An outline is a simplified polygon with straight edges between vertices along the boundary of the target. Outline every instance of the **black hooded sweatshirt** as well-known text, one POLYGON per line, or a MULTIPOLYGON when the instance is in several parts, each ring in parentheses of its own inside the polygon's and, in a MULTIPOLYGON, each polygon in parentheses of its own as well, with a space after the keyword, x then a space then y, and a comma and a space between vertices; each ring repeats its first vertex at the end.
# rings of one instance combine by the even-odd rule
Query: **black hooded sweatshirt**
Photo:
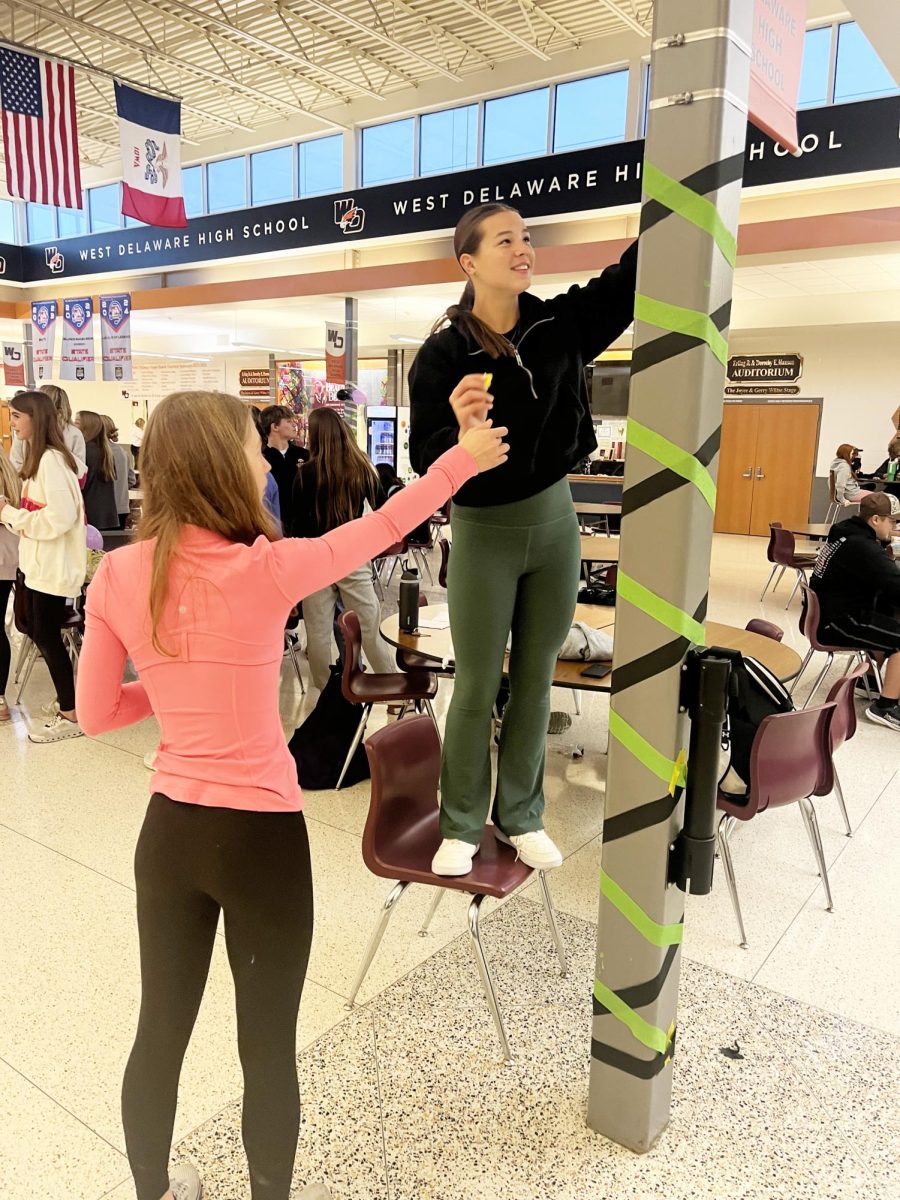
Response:
POLYGON ((858 515, 831 527, 826 545, 820 551, 814 567, 810 585, 819 600, 822 624, 826 626, 848 614, 863 623, 877 610, 890 613, 891 609, 900 609, 900 566, 889 558, 871 526, 858 515))
POLYGON ((559 481, 597 447, 583 369, 624 331, 633 320, 637 248, 636 241, 619 260, 584 286, 576 286, 546 302, 525 292, 519 297, 520 319, 512 339, 517 355, 494 359, 452 325, 429 337, 419 351, 409 373, 411 408, 410 459, 419 475, 458 440, 459 428, 448 398, 465 375, 490 372, 493 376, 489 389, 495 401, 489 415, 495 426, 508 426, 509 461, 465 484, 454 498, 454 504, 489 507, 528 499, 559 481))

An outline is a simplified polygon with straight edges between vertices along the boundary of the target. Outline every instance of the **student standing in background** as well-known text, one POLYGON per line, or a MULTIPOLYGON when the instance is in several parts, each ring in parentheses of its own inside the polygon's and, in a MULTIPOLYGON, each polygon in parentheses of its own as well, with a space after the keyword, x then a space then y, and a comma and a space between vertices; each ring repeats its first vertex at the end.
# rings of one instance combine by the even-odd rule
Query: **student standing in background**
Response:
POLYGON ((76 416, 76 423, 84 436, 87 468, 87 479, 84 485, 83 494, 87 522, 99 530, 114 530, 119 528, 119 518, 116 497, 116 484, 115 461, 111 444, 107 436, 105 424, 99 414, 89 410, 80 410, 76 416))
POLYGON ((294 482, 299 464, 309 459, 309 452, 293 444, 296 433, 296 420, 292 411, 284 405, 270 405, 261 412, 262 431, 265 438, 263 453, 278 486, 282 524, 286 532, 290 531, 292 524, 292 498, 294 482))
MULTIPOLYGON (((42 386, 39 390, 49 397, 54 406, 63 443, 73 456, 79 466, 77 472, 79 478, 83 478, 86 468, 85 440, 81 432, 73 422, 71 408, 67 392, 59 386, 48 383, 42 386)), ((14 434, 10 457, 15 470, 21 472, 26 456, 26 449, 23 441, 14 434)))
POLYGON ((115 498, 120 530, 125 530, 130 511, 129 489, 136 487, 136 477, 131 465, 127 450, 118 443, 118 431, 112 418, 106 414, 101 416, 113 456, 115 473, 115 498))
POLYGON ((133 425, 130 438, 134 467, 136 471, 140 469, 139 458, 139 454, 144 434, 145 424, 145 418, 137 418, 133 425))

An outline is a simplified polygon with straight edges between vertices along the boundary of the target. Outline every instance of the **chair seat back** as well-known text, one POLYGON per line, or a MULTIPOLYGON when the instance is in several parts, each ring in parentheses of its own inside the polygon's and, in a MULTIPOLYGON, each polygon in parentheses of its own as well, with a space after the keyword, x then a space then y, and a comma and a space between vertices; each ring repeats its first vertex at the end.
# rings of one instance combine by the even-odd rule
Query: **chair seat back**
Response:
POLYGON ((817 707, 772 715, 762 721, 756 733, 751 751, 751 786, 744 805, 734 805, 720 799, 719 807, 742 819, 748 819, 767 809, 793 803, 815 794, 824 794, 833 788, 833 774, 830 729, 836 705, 830 702, 817 707))
POLYGON ((817 594, 808 585, 800 583, 802 596, 801 604, 800 631, 808 640, 811 648, 815 651, 830 653, 843 648, 838 646, 824 643, 820 636, 821 610, 817 594))
POLYGON ((360 622, 356 613, 348 610, 340 614, 337 623, 344 641, 343 653, 342 690, 344 697, 352 703, 359 703, 358 698, 354 691, 354 681, 363 674, 361 666, 362 642, 360 622))
POLYGON ((441 537, 438 542, 441 555, 441 562, 439 572, 438 581, 440 586, 445 589, 447 588, 447 583, 451 544, 448 539, 441 537))
POLYGON ((767 547, 767 560, 774 565, 777 561, 774 556, 775 546, 776 545, 775 530, 783 528, 780 522, 773 522, 769 524, 770 532, 769 541, 767 547))
POLYGON ((774 523, 770 528, 770 536, 772 553, 771 561, 779 565, 790 567, 795 567, 795 557, 796 545, 793 533, 774 523))
POLYGON ((831 745, 833 753, 854 736, 857 728, 857 719, 855 703, 856 685, 857 680, 864 678, 869 670, 869 665, 867 661, 836 682, 829 692, 827 700, 836 706, 831 725, 831 745))

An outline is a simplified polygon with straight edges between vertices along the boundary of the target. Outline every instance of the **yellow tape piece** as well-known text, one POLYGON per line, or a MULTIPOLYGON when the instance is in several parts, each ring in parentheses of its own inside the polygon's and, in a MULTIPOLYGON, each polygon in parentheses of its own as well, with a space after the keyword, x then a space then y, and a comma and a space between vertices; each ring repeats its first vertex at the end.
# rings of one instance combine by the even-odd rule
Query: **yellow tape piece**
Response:
POLYGON ((681 787, 685 786, 687 778, 687 754, 684 748, 679 753, 674 765, 671 778, 669 784, 669 795, 674 796, 677 787, 681 787))
POLYGON ((492 372, 486 372, 483 377, 484 383, 484 387, 486 391, 490 388, 492 382, 493 376, 492 372))

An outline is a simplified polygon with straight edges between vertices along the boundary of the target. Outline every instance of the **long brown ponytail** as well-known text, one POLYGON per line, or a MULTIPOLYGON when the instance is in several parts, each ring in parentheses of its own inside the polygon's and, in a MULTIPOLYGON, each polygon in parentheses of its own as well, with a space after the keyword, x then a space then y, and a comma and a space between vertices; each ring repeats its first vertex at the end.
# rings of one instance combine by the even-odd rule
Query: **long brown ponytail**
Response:
MULTIPOLYGON (((490 328, 474 314, 475 291, 472 281, 468 279, 458 304, 449 307, 444 314, 434 325, 431 332, 436 334, 446 323, 451 323, 493 358, 505 356, 515 357, 515 349, 508 339, 490 328)), ((458 262, 463 254, 476 254, 483 238, 482 224, 485 220, 501 212, 510 212, 520 216, 517 210, 507 205, 495 202, 481 205, 467 211, 457 224, 454 235, 454 253, 458 262)))

